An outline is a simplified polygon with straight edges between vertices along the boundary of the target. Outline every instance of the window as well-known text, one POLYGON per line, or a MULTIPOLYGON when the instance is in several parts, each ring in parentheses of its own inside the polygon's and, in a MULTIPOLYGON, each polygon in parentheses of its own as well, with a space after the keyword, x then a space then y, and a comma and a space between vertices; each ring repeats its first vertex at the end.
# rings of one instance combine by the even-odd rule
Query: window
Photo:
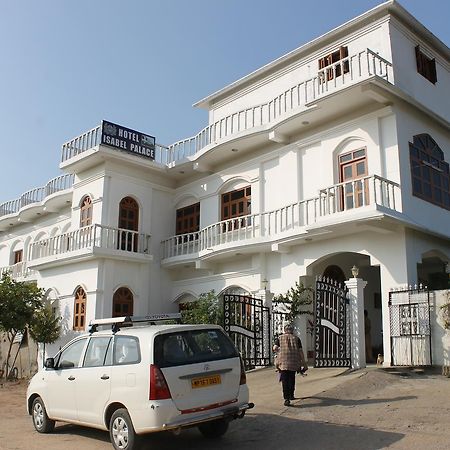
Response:
POLYGON ((154 356, 155 364, 160 368, 199 363, 238 357, 237 351, 228 337, 220 329, 204 329, 200 330, 183 331, 167 334, 161 334, 155 337, 154 352, 154 356))
POLYGON ((20 250, 14 251, 13 254, 13 260, 14 260, 13 264, 17 264, 23 261, 23 251, 21 248, 20 250))
POLYGON ((80 228, 84 227, 89 226, 92 224, 92 210, 93 210, 91 198, 89 196, 85 196, 82 201, 80 211, 80 228))
POLYGON ((122 288, 117 289, 113 297, 113 309, 112 316, 114 317, 133 316, 133 294, 129 289, 125 287, 120 287, 122 288))
MULTIPOLYGON (((222 194, 221 220, 225 220, 245 216, 251 214, 251 187, 248 186, 243 188, 222 194)), ((230 231, 233 229, 245 226, 249 224, 249 220, 242 219, 240 220, 230 221, 226 223, 224 231, 230 231)))
POLYGON ((88 339, 84 338, 75 341, 63 350, 60 354, 55 365, 56 368, 61 369, 74 368, 79 367, 80 363, 81 356, 87 340, 88 339))
POLYGON ((341 46, 338 50, 329 54, 322 58, 318 60, 319 68, 319 78, 321 82, 325 82, 325 73, 326 75, 326 80, 331 80, 344 74, 349 72, 349 60, 347 59, 348 55, 348 47, 341 46), (322 70, 326 68, 326 71, 322 70), (343 61, 341 60, 346 59, 343 61))
POLYGON ((112 364, 106 360, 107 351, 111 341, 111 337, 92 337, 89 342, 86 352, 84 360, 83 367, 95 367, 112 364))
POLYGON ((339 164, 340 182, 343 183, 340 189, 341 191, 341 210, 345 210, 367 205, 369 200, 368 197, 368 180, 359 180, 367 175, 367 168, 366 149, 359 149, 339 156, 339 164))
POLYGON ((137 252, 138 238, 137 234, 124 231, 125 230, 138 231, 139 221, 139 207, 136 201, 130 197, 126 197, 121 200, 119 207, 119 218, 118 222, 119 232, 119 238, 118 242, 120 250, 132 251, 137 252))
POLYGON ((419 46, 416 46, 415 49, 417 69, 417 72, 434 84, 437 82, 436 64, 435 60, 428 57, 420 50, 419 46))
POLYGON ((84 331, 85 327, 85 318, 86 312, 85 314, 86 304, 86 294, 83 288, 79 287, 76 291, 75 295, 74 308, 74 314, 73 331, 84 331))
POLYGON ((412 185, 412 189, 413 195, 450 211, 450 183, 449 164, 445 161, 443 152, 431 136, 427 134, 420 134, 413 137, 413 143, 409 142, 412 185))
POLYGON ((195 204, 182 208, 176 210, 176 233, 177 235, 190 233, 199 231, 200 219, 200 203, 195 204))
POLYGON ((140 355, 139 343, 136 337, 128 336, 116 336, 114 346, 114 364, 119 365, 130 364, 134 364, 139 363, 141 358, 140 355))

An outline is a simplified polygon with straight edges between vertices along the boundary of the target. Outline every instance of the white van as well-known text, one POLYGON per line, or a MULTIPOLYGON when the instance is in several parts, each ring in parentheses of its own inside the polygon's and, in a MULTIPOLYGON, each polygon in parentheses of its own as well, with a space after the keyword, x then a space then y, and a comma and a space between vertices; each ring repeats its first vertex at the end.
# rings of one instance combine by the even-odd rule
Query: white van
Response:
POLYGON ((168 430, 179 432, 181 428, 196 426, 205 437, 216 438, 226 433, 230 420, 243 417, 247 409, 251 408, 245 373, 238 351, 219 325, 156 325, 157 319, 171 319, 176 315, 160 315, 141 318, 125 317, 92 321, 90 333, 74 339, 61 349, 55 357, 46 360, 43 368, 31 380, 27 390, 27 407, 37 432, 46 433, 53 431, 55 420, 108 430, 114 449, 132 450, 138 435, 168 430), (99 325, 110 325, 111 329, 98 332, 99 325))

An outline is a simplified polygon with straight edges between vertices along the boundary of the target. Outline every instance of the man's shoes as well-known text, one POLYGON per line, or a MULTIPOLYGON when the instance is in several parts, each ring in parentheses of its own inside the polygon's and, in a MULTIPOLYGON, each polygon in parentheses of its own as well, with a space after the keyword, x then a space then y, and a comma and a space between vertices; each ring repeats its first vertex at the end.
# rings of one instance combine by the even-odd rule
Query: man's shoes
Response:
POLYGON ((292 396, 288 399, 292 401, 295 400, 297 399, 293 396, 292 396))
POLYGON ((290 406, 290 404, 291 404, 289 399, 286 399, 284 402, 284 406, 290 406))

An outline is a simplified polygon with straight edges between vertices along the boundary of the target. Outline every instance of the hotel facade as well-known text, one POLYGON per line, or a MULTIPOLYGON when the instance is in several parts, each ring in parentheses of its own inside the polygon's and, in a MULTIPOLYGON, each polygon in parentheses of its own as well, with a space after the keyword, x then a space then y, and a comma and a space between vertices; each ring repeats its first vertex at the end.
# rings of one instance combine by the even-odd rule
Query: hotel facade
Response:
POLYGON ((372 345, 383 350, 386 365, 390 364, 389 291, 398 286, 422 283, 434 289, 447 289, 450 254, 450 49, 395 1, 389 1, 342 25, 197 102, 195 106, 209 110, 208 125, 196 135, 168 146, 159 144, 150 136, 106 122, 63 144, 60 165, 63 175, 0 205, 0 266, 18 280, 36 281, 62 318, 63 334, 60 341, 48 349, 50 353, 79 332, 86 331, 90 319, 132 314, 137 315, 178 311, 179 305, 213 290, 218 294, 238 292, 256 296, 284 293, 298 281, 312 286, 318 274, 341 282, 351 277, 351 267, 359 267, 359 277, 366 281, 364 306, 372 322, 372 345))

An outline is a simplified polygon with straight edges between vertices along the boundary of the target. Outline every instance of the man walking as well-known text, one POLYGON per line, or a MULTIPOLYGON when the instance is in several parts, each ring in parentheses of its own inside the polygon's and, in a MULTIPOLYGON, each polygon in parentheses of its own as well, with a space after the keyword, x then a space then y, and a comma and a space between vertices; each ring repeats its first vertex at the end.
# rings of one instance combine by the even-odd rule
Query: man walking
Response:
POLYGON ((298 337, 293 334, 294 329, 292 324, 287 324, 284 328, 284 333, 276 339, 273 349, 277 354, 276 361, 276 366, 280 373, 280 379, 282 386, 284 401, 284 406, 290 406, 290 402, 295 399, 294 395, 295 387, 295 377, 296 373, 304 373, 308 368, 303 352, 301 341, 298 337))

